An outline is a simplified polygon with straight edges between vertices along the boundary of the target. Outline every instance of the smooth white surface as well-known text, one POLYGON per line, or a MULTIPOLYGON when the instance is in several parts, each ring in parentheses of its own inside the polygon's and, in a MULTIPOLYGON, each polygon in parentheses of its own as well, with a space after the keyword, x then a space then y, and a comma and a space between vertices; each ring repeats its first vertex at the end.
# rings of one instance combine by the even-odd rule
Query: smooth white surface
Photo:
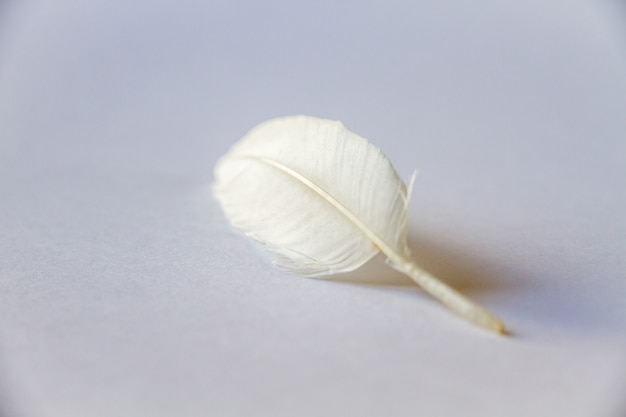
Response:
POLYGON ((617 416, 626 413, 626 96, 625 9, 619 2, 525 2, 515 5, 485 1, 462 4, 435 2, 196 2, 46 1, 2 3, 0 13, 0 414, 10 416, 321 416, 454 416, 617 416), (419 167, 411 211, 409 242, 418 263, 499 314, 515 334, 507 339, 486 334, 452 315, 395 272, 375 263, 336 282, 297 278, 270 267, 267 255, 229 227, 209 193, 214 162, 252 126, 271 117, 299 113, 335 118, 382 148, 405 177, 419 167))

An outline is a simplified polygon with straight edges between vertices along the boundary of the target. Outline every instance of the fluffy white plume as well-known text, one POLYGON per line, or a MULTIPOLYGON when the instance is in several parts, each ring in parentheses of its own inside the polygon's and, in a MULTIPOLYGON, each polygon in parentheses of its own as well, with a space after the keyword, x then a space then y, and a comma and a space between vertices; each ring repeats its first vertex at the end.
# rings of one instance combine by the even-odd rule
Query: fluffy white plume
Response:
POLYGON ((225 155, 220 159, 215 169, 214 194, 232 224, 249 236, 265 245, 275 256, 275 263, 302 275, 317 276, 355 270, 382 250, 391 265, 410 276, 427 291, 454 310, 474 322, 497 332, 503 332, 503 326, 494 316, 420 269, 410 261, 406 240, 410 191, 400 178, 386 156, 368 141, 346 129, 340 122, 306 116, 294 116, 270 120, 254 128, 225 155))

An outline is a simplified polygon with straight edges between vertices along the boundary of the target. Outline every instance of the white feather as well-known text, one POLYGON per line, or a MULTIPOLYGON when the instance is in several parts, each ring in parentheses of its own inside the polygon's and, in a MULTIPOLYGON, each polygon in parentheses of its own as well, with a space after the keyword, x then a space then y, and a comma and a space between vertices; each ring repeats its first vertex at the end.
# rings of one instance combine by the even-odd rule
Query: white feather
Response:
POLYGON ((408 259, 409 251, 406 242, 410 189, 404 184, 388 159, 381 151, 366 140, 346 129, 341 122, 305 116, 294 116, 270 120, 254 128, 218 161, 215 170, 214 194, 232 224, 249 236, 265 245, 275 255, 275 263, 302 275, 317 276, 355 270, 382 250, 392 265, 410 276, 427 291, 467 318, 492 330, 503 331, 503 325, 484 309, 475 305, 455 291, 418 268, 408 259))

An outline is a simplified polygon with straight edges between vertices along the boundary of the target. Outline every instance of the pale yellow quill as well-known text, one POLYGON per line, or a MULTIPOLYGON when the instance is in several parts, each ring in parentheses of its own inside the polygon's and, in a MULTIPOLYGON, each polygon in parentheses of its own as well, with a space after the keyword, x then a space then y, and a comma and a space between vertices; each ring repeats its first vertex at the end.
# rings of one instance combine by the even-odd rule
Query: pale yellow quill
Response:
POLYGON ((474 323, 498 333, 504 333, 504 325, 495 316, 421 269, 410 260, 406 239, 410 191, 398 175, 387 157, 371 143, 346 129, 340 122, 306 116, 293 116, 270 120, 254 128, 218 161, 215 170, 214 194, 231 223, 249 236, 265 245, 275 256, 274 263, 302 275, 319 276, 355 270, 381 251, 389 264, 410 277, 427 292, 454 311, 474 323))

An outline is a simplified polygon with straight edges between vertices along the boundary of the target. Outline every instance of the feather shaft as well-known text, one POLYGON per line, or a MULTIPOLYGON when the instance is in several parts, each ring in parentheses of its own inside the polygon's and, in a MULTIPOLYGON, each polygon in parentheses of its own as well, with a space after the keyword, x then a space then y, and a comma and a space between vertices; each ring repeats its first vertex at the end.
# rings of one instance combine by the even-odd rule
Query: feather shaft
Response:
MULTIPOLYGON (((355 215, 332 196, 310 180, 296 171, 276 161, 262 157, 242 155, 241 158, 253 159, 271 166, 293 177, 325 199, 350 220, 379 250, 385 254, 394 267, 408 276, 425 291, 453 311, 469 321, 488 330, 498 333, 505 333, 504 324, 494 315, 484 308, 478 305, 454 289, 420 268, 414 263, 395 251, 381 238, 358 219, 355 215)), ((414 174, 409 184, 412 185, 414 174)))
POLYGON ((472 301, 440 280, 425 271, 409 260, 402 257, 399 257, 395 260, 390 257, 386 253, 395 268, 408 276, 429 294, 456 313, 467 320, 490 331, 500 334, 506 334, 506 329, 502 321, 490 312, 472 301))

